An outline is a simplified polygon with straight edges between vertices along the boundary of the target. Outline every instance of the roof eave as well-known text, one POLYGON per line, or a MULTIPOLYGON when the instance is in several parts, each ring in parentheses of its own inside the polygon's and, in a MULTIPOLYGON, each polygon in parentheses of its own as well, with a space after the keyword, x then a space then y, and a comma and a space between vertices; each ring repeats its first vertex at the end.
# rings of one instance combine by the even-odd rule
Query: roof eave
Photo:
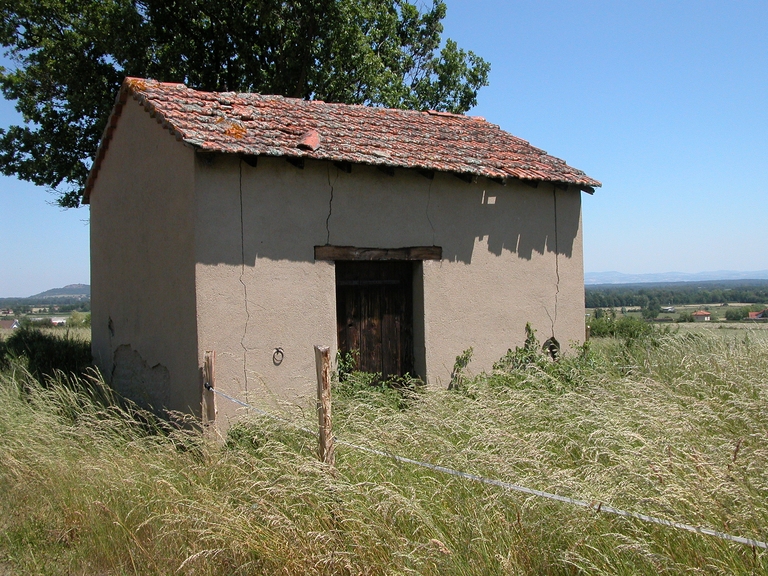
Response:
POLYGON ((116 97, 114 106, 104 130, 95 156, 94 162, 87 178, 83 194, 83 204, 89 204, 92 191, 115 129, 122 114, 122 110, 130 98, 136 99, 145 111, 180 141, 184 139, 182 135, 169 123, 165 119, 146 98, 141 92, 147 81, 131 77, 126 77, 116 97))
MULTIPOLYGON (((88 205, 104 158, 106 154, 123 109, 130 97, 134 98, 148 114, 164 127, 179 141, 201 152, 232 154, 253 157, 261 156, 309 159, 388 168, 411 169, 452 174, 466 181, 471 181, 477 177, 484 177, 504 185, 511 180, 516 180, 535 187, 540 182, 546 182, 563 189, 573 186, 589 194, 594 194, 596 188, 602 184, 576 169, 570 174, 551 175, 537 174, 538 170, 486 166, 486 169, 472 169, 446 170, 445 166, 437 165, 420 165, 412 164, 406 165, 384 159, 373 159, 369 162, 352 160, 313 150, 297 148, 295 151, 271 154, 266 151, 251 150, 225 150, 193 138, 187 138, 163 116, 144 92, 151 81, 128 77, 123 83, 116 97, 115 103, 102 136, 84 188, 83 203, 88 205)), ((187 88, 182 84, 167 84, 173 88, 187 88)))
POLYGON ((367 162, 363 161, 351 161, 345 157, 298 149, 292 152, 274 153, 248 150, 232 151, 218 149, 203 145, 196 141, 187 141, 182 139, 186 144, 195 149, 198 153, 219 154, 227 154, 252 157, 279 158, 302 160, 312 160, 389 169, 416 170, 438 172, 455 176, 468 182, 470 177, 482 177, 500 184, 505 185, 511 181, 517 181, 535 188, 541 183, 549 183, 563 190, 571 185, 591 195, 595 193, 595 188, 602 187, 602 183, 584 175, 580 178, 548 178, 543 176, 538 178, 528 178, 516 175, 507 170, 499 170, 492 172, 468 169, 463 171, 447 170, 438 166, 426 164, 417 164, 405 165, 384 160, 367 162))
POLYGON ((90 195, 94 186, 103 160, 109 147, 110 142, 115 128, 121 115, 123 108, 131 93, 131 89, 125 81, 117 94, 114 105, 101 137, 94 160, 87 178, 84 190, 82 204, 90 204, 90 195))

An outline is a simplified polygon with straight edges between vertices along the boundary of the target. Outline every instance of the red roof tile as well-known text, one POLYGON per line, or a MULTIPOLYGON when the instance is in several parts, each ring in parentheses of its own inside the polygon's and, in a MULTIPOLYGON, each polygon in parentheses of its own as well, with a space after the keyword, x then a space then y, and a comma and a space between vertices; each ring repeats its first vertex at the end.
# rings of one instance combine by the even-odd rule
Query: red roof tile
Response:
POLYGON ((404 168, 415 168, 504 179, 511 178, 572 184, 590 192, 601 184, 575 168, 480 118, 434 111, 424 112, 330 103, 248 93, 221 93, 196 91, 181 84, 127 78, 121 89, 86 185, 84 202, 87 202, 123 106, 129 97, 136 100, 179 140, 205 151, 238 154, 294 157, 404 168))

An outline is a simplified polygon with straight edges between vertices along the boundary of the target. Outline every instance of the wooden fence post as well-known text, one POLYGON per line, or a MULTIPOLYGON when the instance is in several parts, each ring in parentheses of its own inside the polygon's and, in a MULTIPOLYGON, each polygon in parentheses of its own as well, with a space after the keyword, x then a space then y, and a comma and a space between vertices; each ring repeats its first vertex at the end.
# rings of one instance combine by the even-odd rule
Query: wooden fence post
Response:
POLYGON ((319 446, 318 455, 320 460, 332 467, 335 461, 331 419, 331 392, 330 387, 331 381, 330 350, 328 346, 314 346, 315 354, 317 378, 317 404, 319 427, 319 446))
POLYGON ((205 351, 204 355, 203 378, 202 411, 202 417, 204 425, 212 424, 215 420, 216 416, 216 412, 215 395, 212 389, 215 388, 215 351, 205 351))

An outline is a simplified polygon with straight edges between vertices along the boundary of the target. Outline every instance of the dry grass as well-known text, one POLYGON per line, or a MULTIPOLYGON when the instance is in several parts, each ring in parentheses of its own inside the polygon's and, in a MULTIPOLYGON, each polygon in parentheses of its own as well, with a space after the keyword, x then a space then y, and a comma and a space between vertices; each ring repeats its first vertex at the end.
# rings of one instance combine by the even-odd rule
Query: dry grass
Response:
MULTIPOLYGON (((768 573, 768 556, 764 550, 599 513, 470 482, 339 446, 335 471, 314 461, 315 439, 271 421, 255 420, 236 428, 227 447, 208 442, 191 428, 151 427, 143 414, 110 406, 109 395, 95 383, 89 396, 73 381, 44 389, 18 367, 0 377, 0 564, 14 573, 75 574, 726 574, 768 573)), ((759 333, 740 339, 684 334, 631 343, 602 342, 588 355, 551 371, 534 364, 523 370, 473 377, 459 392, 433 391, 412 394, 405 403, 395 395, 348 385, 337 390, 334 402, 336 434, 351 442, 519 484, 768 541, 768 338, 759 333)))
MULTIPOLYGON (((67 337, 81 341, 90 341, 91 337, 91 327, 86 327, 56 326, 58 327, 44 327, 39 329, 42 333, 57 336, 69 335, 67 337)), ((0 341, 6 339, 15 333, 17 329, 0 329, 0 341)))
MULTIPOLYGON (((63 326, 59 327, 52 327, 38 328, 43 333, 61 337, 67 334, 69 338, 80 341, 90 341, 91 337, 91 329, 88 327, 72 327, 63 326)), ((19 329, 0 329, 0 342, 6 340, 15 333, 19 329)))

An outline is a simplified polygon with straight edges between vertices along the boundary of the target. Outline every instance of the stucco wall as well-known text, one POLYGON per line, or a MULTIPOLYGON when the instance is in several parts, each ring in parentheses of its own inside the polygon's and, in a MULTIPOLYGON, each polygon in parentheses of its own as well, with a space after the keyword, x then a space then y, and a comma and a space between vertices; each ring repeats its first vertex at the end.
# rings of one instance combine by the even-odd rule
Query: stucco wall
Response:
MULTIPOLYGON (((328 163, 308 161, 302 170, 281 159, 260 158, 255 169, 232 156, 217 156, 211 161, 198 160, 194 166, 197 213, 195 240, 199 363, 205 350, 217 350, 217 387, 255 403, 311 403, 315 394, 313 344, 336 345, 334 264, 314 261, 313 246, 327 244, 387 248, 423 245, 442 245, 443 261, 426 261, 417 269, 423 277, 414 284, 416 310, 423 304, 423 326, 415 319, 416 366, 432 385, 446 385, 456 356, 471 345, 476 350, 470 370, 488 369, 511 347, 523 343, 525 322, 532 323, 542 341, 554 334, 564 348, 584 337, 584 313, 580 192, 555 190, 552 185, 541 184, 535 189, 522 184, 501 185, 481 178, 471 185, 448 174, 436 174, 432 181, 412 170, 396 170, 392 177, 373 167, 354 166, 350 175, 328 163), (276 366, 271 358, 276 347, 284 349, 284 361, 276 366)), ((234 415, 237 406, 218 400, 219 415, 234 415)))
MULTIPOLYGON (((197 221, 196 249, 197 261, 198 321, 200 360, 206 350, 216 350, 216 385, 221 390, 259 405, 312 405, 316 386, 313 349, 314 344, 335 345, 335 279, 333 263, 314 261, 313 245, 326 243, 325 221, 328 209, 328 189, 316 174, 308 180, 306 171, 296 169, 283 160, 261 160, 255 169, 233 156, 216 156, 210 164, 199 158, 196 165, 197 221), (277 347, 283 350, 283 360, 277 365, 272 358, 277 347)), ((217 398, 218 417, 224 419, 235 414, 237 406, 217 398)))
POLYGON ((523 184, 501 185, 482 178, 470 185, 453 176, 439 173, 430 181, 414 171, 399 171, 391 178, 374 169, 353 169, 353 174, 339 174, 334 193, 330 244, 387 247, 434 244, 443 247, 443 260, 423 262, 424 334, 426 373, 429 384, 447 385, 456 356, 471 345, 475 348, 470 370, 489 370, 508 348, 523 344, 525 323, 530 321, 542 341, 554 334, 565 350, 571 342, 582 342, 584 334, 583 266, 579 191, 556 191, 552 185, 541 184, 536 189, 523 184), (358 185, 351 176, 363 177, 358 185), (555 210, 557 210, 557 231, 555 235, 555 210))
POLYGON ((122 393, 156 409, 167 408, 200 413, 200 379, 197 368, 194 257, 194 155, 192 150, 179 143, 134 101, 129 100, 123 110, 90 198, 92 313, 92 348, 95 361, 108 380, 122 393))

